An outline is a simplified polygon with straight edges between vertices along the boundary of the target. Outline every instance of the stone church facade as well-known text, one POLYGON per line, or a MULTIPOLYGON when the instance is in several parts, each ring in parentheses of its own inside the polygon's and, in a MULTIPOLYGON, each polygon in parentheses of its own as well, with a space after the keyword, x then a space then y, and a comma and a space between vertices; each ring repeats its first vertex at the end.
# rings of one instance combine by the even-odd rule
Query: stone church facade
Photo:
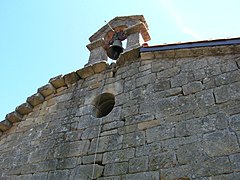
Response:
POLYGON ((18 106, 15 111, 6 115, 6 119, 0 122, 0 179, 7 180, 52 180, 56 179, 85 180, 89 179, 106 180, 168 180, 179 179, 186 180, 190 179, 201 180, 236 180, 240 178, 240 38, 149 46, 145 43, 150 39, 147 24, 143 16, 128 16, 115 18, 90 37, 90 43, 87 47, 90 51, 89 62, 82 68, 65 75, 60 75, 49 80, 49 83, 39 88, 37 93, 27 98, 26 102, 18 106), (127 46, 113 64, 107 64, 106 44, 114 34, 111 28, 115 30, 125 30, 127 46))

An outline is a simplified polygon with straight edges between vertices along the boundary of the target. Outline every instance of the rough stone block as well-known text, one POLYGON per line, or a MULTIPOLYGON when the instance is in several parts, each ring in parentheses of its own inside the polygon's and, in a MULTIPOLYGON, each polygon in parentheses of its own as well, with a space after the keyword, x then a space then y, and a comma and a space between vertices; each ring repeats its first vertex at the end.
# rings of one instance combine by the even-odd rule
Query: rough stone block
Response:
POLYGON ((146 139, 148 143, 160 141, 166 139, 175 137, 174 136, 174 128, 170 126, 166 125, 162 125, 160 126, 154 127, 146 130, 146 139))
POLYGON ((0 122, 0 130, 4 132, 5 131, 11 128, 12 127, 12 123, 11 122, 7 120, 4 120, 0 122))
POLYGON ((228 155, 231 153, 238 152, 239 150, 239 148, 236 135, 233 133, 226 130, 224 131, 218 131, 211 133, 203 135, 203 147, 205 152, 211 157, 224 155, 228 155))
POLYGON ((194 79, 193 74, 192 74, 189 72, 185 72, 181 73, 171 78, 171 86, 172 88, 175 87, 181 86, 187 84, 187 83, 192 81, 194 79))
POLYGON ((111 130, 117 128, 124 126, 124 121, 113 121, 115 122, 111 122, 103 125, 102 130, 103 131, 111 130))
MULTIPOLYGON (((140 55, 140 50, 138 49, 140 49, 138 45, 134 47, 133 47, 130 49, 125 49, 121 55, 123 56, 125 61, 132 61, 138 59, 140 55)), ((118 61, 117 59, 117 63, 118 65, 118 61)))
POLYGON ((196 177, 214 176, 221 174, 226 174, 232 172, 231 165, 229 160, 228 157, 218 157, 214 158, 211 158, 199 164, 199 165, 194 168, 194 172, 196 177))
POLYGON ((136 87, 142 86, 147 84, 155 82, 156 78, 156 75, 154 74, 148 74, 148 75, 140 77, 136 79, 136 87))
POLYGON ((240 114, 236 114, 236 115, 231 116, 230 125, 231 128, 236 131, 240 131, 240 114))
POLYGON ((47 172, 43 172, 41 173, 35 173, 32 175, 31 180, 47 180, 48 174, 47 172))
POLYGON ((45 97, 46 97, 55 93, 56 91, 52 84, 48 83, 50 84, 47 84, 43 86, 38 89, 38 92, 44 96, 45 97))
POLYGON ((235 172, 239 172, 240 170, 240 153, 236 153, 238 154, 234 154, 229 156, 231 164, 232 167, 235 172))
POLYGON ((68 158, 60 159, 58 160, 57 169, 61 170, 70 169, 74 168, 78 164, 79 158, 74 157, 72 158, 68 158))
POLYGON ((175 61, 169 60, 163 59, 165 60, 157 60, 152 62, 152 72, 160 72, 160 71, 168 69, 173 67, 173 62, 175 61))
POLYGON ((100 73, 106 70, 107 68, 107 62, 105 61, 100 61, 102 62, 98 62, 94 64, 92 64, 92 66, 94 73, 100 73))
POLYGON ((150 170, 157 170, 161 169, 166 168, 174 167, 177 163, 176 157, 174 153, 172 152, 168 152, 164 153, 161 153, 157 155, 153 156, 150 157, 149 162, 149 166, 150 170))
POLYGON ((180 146, 177 150, 177 161, 181 164, 190 164, 194 162, 200 163, 201 162, 204 160, 204 153, 202 149, 200 144, 196 143, 189 143, 191 144, 187 144, 180 146))
POLYGON ((121 80, 116 82, 115 82, 104 86, 103 92, 106 92, 111 93, 115 95, 121 94, 123 91, 123 81, 121 80))
MULTIPOLYGON (((101 137, 99 138, 98 149, 97 147, 97 152, 102 152, 116 150, 121 148, 122 146, 122 142, 123 136, 121 135, 115 134, 113 135, 101 137)), ((90 148, 89 153, 95 153, 96 151, 97 139, 93 139, 91 143, 91 147, 90 148)))
POLYGON ((59 158, 68 157, 79 156, 87 154, 88 149, 90 145, 90 142, 87 140, 84 140, 80 141, 64 143, 57 147, 55 152, 54 157, 59 158))
POLYGON ((17 112, 15 111, 13 112, 12 112, 8 114, 7 114, 5 119, 6 119, 11 122, 13 123, 22 121, 23 116, 17 112))
POLYGON ((158 51, 154 52, 155 58, 160 59, 170 59, 175 58, 175 50, 168 50, 164 51, 158 51))
POLYGON ((119 162, 130 161, 128 160, 134 157, 135 149, 133 148, 127 148, 129 149, 125 149, 114 151, 104 153, 103 158, 103 162, 101 163, 105 164, 109 164, 119 162))
POLYGON ((170 69, 163 70, 157 73, 157 78, 160 79, 165 78, 169 78, 175 76, 180 73, 180 67, 176 66, 177 67, 168 68, 170 69))
POLYGON ((107 164, 105 165, 104 172, 104 176, 118 175, 125 174, 127 173, 128 169, 128 163, 126 162, 119 162, 121 163, 107 164))
POLYGON ((138 129, 143 130, 157 126, 161 124, 161 120, 153 120, 149 121, 138 123, 138 129))
POLYGON ((77 74, 83 79, 84 79, 93 75, 94 75, 94 72, 92 66, 91 65, 86 67, 85 67, 76 71, 77 74))
POLYGON ((142 180, 159 180, 159 172, 157 171, 152 171, 148 172, 144 172, 133 174, 127 174, 126 176, 126 180, 131 180, 135 179, 142 180))
POLYGON ((196 82, 191 82, 183 86, 183 94, 186 95, 198 92, 202 90, 203 88, 203 86, 201 82, 199 81, 194 81, 196 82))
POLYGON ((229 72, 222 74, 218 75, 220 76, 215 77, 215 82, 216 86, 219 86, 229 84, 235 82, 240 81, 240 70, 236 70, 236 71, 229 72))
POLYGON ((66 86, 66 84, 64 80, 62 75, 58 75, 60 76, 57 76, 53 78, 50 79, 49 82, 50 83, 57 89, 62 87, 66 86))
POLYGON ((48 177, 48 179, 68 179, 69 175, 69 171, 65 170, 60 170, 56 171, 56 170, 53 172, 49 172, 48 177))
POLYGON ((27 98, 27 102, 30 104, 34 107, 44 102, 44 97, 39 93, 37 93, 27 98))
POLYGON ((210 90, 206 90, 199 92, 195 94, 198 106, 202 108, 204 107, 208 107, 214 104, 215 102, 215 100, 213 95, 213 91, 211 88, 210 90))
POLYGON ((71 179, 80 179, 78 180, 82 179, 84 180, 91 179, 96 179, 100 177, 102 175, 104 167, 97 164, 93 165, 81 165, 74 171, 74 175, 76 175, 71 179), (92 174, 93 172, 93 167, 94 169, 94 174, 92 174))
POLYGON ((147 121, 152 120, 154 119, 154 115, 150 114, 142 114, 138 115, 129 117, 126 118, 125 125, 128 125, 137 123, 147 121))
POLYGON ((141 59, 144 60, 149 60, 154 59, 155 56, 153 52, 142 52, 141 54, 140 52, 141 59))
POLYGON ((82 162, 84 164, 93 164, 94 162, 95 159, 95 163, 98 164, 102 164, 103 155, 101 154, 96 154, 96 155, 95 157, 95 153, 94 155, 84 156, 83 155, 82 162))
POLYGON ((156 93, 156 91, 163 91, 169 89, 170 89, 170 81, 168 80, 159 80, 153 85, 153 89, 156 93))
POLYGON ((169 180, 177 179, 182 180, 183 177, 185 178, 183 180, 189 180, 192 174, 192 166, 190 165, 182 165, 180 166, 179 166, 171 168, 161 169, 160 174, 160 178, 164 180, 166 179, 166 180, 170 179, 169 180))
POLYGON ((143 156, 145 157, 141 157, 130 159, 129 164, 129 172, 132 173, 143 172, 148 170, 148 156, 143 156))
POLYGON ((99 131, 99 127, 97 126, 93 126, 95 127, 90 127, 85 129, 82 134, 81 139, 92 139, 98 137, 99 131))
POLYGON ((28 103, 26 103, 28 102, 24 103, 16 107, 16 111, 21 114, 24 115, 28 114, 33 111, 33 110, 32 106, 28 103))
POLYGON ((145 143, 145 133, 142 131, 138 131, 140 132, 129 133, 131 134, 125 134, 123 137, 123 148, 132 147, 140 146, 141 145, 145 143))
POLYGON ((135 155, 136 157, 147 156, 153 156, 163 152, 163 150, 161 145, 162 144, 158 142, 154 142, 154 143, 142 145, 143 146, 136 147, 136 155, 135 155))
POLYGON ((219 87, 218 87, 214 89, 214 93, 216 101, 216 103, 222 103, 227 101, 231 98, 231 94, 229 92, 229 88, 226 86, 221 86, 219 87))
POLYGON ((63 78, 65 82, 68 87, 75 83, 80 79, 76 72, 72 72, 70 73, 69 73, 63 76, 63 78))

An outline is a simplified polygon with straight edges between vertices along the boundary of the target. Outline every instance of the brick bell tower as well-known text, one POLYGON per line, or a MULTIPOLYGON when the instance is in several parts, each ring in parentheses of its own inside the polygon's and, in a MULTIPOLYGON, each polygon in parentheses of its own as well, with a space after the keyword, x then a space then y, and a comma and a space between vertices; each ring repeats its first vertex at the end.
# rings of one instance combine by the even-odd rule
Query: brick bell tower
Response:
POLYGON ((109 22, 100 29, 89 38, 90 42, 87 46, 90 52, 90 56, 88 62, 85 66, 87 66, 104 61, 106 62, 108 58, 119 61, 118 60, 121 56, 131 50, 135 49, 139 51, 140 46, 151 39, 148 30, 148 26, 145 19, 142 15, 136 15, 132 16, 124 16, 116 17, 109 22), (126 48, 122 48, 122 42, 126 39, 127 43, 126 44, 126 48))

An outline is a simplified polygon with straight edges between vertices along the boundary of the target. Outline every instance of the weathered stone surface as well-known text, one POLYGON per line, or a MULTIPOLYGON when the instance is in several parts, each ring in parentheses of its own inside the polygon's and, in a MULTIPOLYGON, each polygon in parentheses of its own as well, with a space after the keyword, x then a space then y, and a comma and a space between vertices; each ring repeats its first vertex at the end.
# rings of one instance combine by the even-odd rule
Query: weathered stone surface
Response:
POLYGON ((58 75, 60 76, 57 76, 53 78, 50 79, 49 82, 50 83, 57 89, 62 87, 66 86, 66 84, 64 80, 62 75, 58 75))
POLYGON ((94 163, 94 160, 96 164, 100 163, 101 164, 102 163, 103 155, 101 154, 96 154, 96 155, 95 157, 95 153, 94 155, 84 156, 83 155, 82 162, 84 164, 90 164, 94 163))
MULTIPOLYGON (((110 151, 120 149, 122 147, 122 143, 123 137, 122 135, 115 134, 113 135, 101 137, 100 136, 98 145, 97 149, 97 153, 98 152, 110 151)), ((97 139, 93 139, 91 143, 91 146, 89 152, 91 153, 95 153, 96 151, 97 139)))
POLYGON ((65 170, 57 170, 59 171, 50 172, 48 175, 48 179, 68 179, 69 175, 69 171, 65 170))
POLYGON ((79 159, 79 158, 74 157, 72 158, 59 159, 57 166, 57 169, 62 169, 62 170, 66 169, 70 169, 76 167, 77 163, 78 165, 79 159))
POLYGON ((117 175, 126 174, 128 170, 128 163, 126 162, 119 162, 121 163, 107 164, 105 166, 104 171, 104 175, 106 176, 117 175))
POLYGON ((124 121, 113 121, 115 122, 111 122, 103 125, 102 130, 103 131, 105 131, 117 128, 122 127, 124 125, 124 121))
POLYGON ((157 126, 161 124, 161 120, 150 120, 152 121, 147 121, 139 123, 138 124, 138 129, 143 130, 153 127, 157 126))
POLYGON ((80 79, 76 72, 72 72, 70 73, 69 73, 63 76, 65 82, 67 86, 70 86, 75 83, 80 79))
POLYGON ((171 78, 171 87, 177 87, 182 86, 188 83, 189 82, 191 82, 194 78, 193 79, 193 74, 192 74, 189 72, 185 72, 181 73, 171 78))
POLYGON ((34 173, 31 178, 31 180, 47 180, 48 174, 49 173, 44 172, 42 173, 34 173))
POLYGON ((228 158, 226 157, 219 157, 217 158, 212 158, 205 161, 200 164, 194 168, 194 173, 196 177, 213 176, 217 176, 215 175, 230 173, 231 171, 231 166, 228 158))
POLYGON ((233 154, 229 156, 231 164, 232 167, 235 172, 239 172, 240 168, 240 153, 236 153, 238 154, 233 154))
POLYGON ((50 84, 47 84, 43 86, 38 89, 38 92, 45 97, 49 96, 50 95, 55 93, 56 91, 53 85, 49 83, 50 84))
POLYGON ((152 72, 159 72, 163 70, 171 68, 173 66, 173 62, 174 61, 165 59, 163 60, 157 60, 152 62, 152 72))
POLYGON ((146 171, 148 170, 148 156, 144 156, 146 157, 141 157, 130 159, 129 164, 129 171, 130 173, 134 173, 146 171))
POLYGON ((203 88, 203 86, 201 82, 199 81, 195 81, 190 83, 189 83, 183 86, 183 94, 186 95, 198 92, 202 90, 203 88))
POLYGON ((44 97, 39 93, 37 93, 27 98, 27 102, 33 106, 34 107, 40 104, 44 101, 44 97))
POLYGON ((23 115, 25 115, 33 111, 33 110, 32 106, 28 103, 26 103, 28 102, 24 103, 16 107, 16 111, 23 115))
POLYGON ((236 115, 231 116, 230 125, 231 128, 236 131, 240 131, 240 114, 236 114, 236 115))
POLYGON ((100 73, 106 70, 107 69, 107 65, 106 61, 102 61, 94 64, 92 64, 92 66, 94 73, 100 73))
POLYGON ((216 103, 221 103, 225 102, 229 100, 231 96, 229 93, 229 90, 227 86, 221 86, 219 87, 218 87, 214 89, 214 93, 216 101, 216 103))
POLYGON ((137 123, 147 121, 155 119, 153 118, 155 117, 151 114, 142 114, 140 115, 128 117, 127 116, 125 124, 128 125, 137 123))
POLYGON ((158 142, 154 142, 154 143, 142 145, 143 146, 136 147, 136 157, 143 156, 151 156, 156 155, 163 152, 163 150, 161 145, 162 144, 158 142))
POLYGON ((93 179, 91 178, 95 179, 98 178, 102 175, 104 167, 97 164, 95 165, 81 165, 75 169, 74 173, 72 177, 72 179, 93 179), (93 171, 93 167, 94 169, 94 174, 93 171))
POLYGON ((225 130, 226 131, 217 131, 209 134, 205 134, 203 137, 203 147, 205 152, 211 157, 224 155, 228 155, 232 153, 237 152, 239 151, 239 147, 237 142, 237 138, 235 134, 235 133, 230 132, 225 130))
POLYGON ((156 141, 160 141, 166 139, 175 137, 174 136, 174 128, 171 126, 166 125, 162 125, 160 126, 154 127, 146 130, 146 141, 149 143, 156 141))
POLYGON ((123 140, 123 148, 134 147, 139 146, 145 143, 145 133, 142 131, 138 131, 140 132, 136 132, 124 135, 123 140))
POLYGON ((169 78, 177 75, 177 73, 178 75, 180 71, 180 67, 172 67, 172 68, 161 71, 157 73, 157 77, 158 79, 165 78, 169 78))
POLYGON ((155 57, 153 52, 143 52, 145 53, 140 53, 141 59, 143 60, 147 60, 154 59, 154 57, 155 57))
POLYGON ((8 114, 7 114, 5 119, 6 119, 11 122, 13 123, 22 121, 23 116, 17 112, 15 111, 13 112, 12 112, 8 114))
POLYGON ((11 128, 12 127, 12 123, 11 122, 7 120, 4 120, 0 122, 0 129, 1 131, 5 131, 11 128))
POLYGON ((133 174, 129 174, 126 176, 126 180, 138 179, 141 180, 139 179, 144 180, 151 180, 149 179, 154 180, 158 180, 159 178, 159 172, 155 171, 151 171, 149 172, 144 172, 133 174))
POLYGON ((149 166, 150 170, 156 170, 165 168, 174 167, 177 163, 176 157, 174 153, 172 152, 167 152, 165 153, 161 153, 157 155, 153 156, 152 155, 149 159, 149 166))
POLYGON ((82 140, 84 141, 80 141, 65 143, 61 144, 58 148, 57 146, 54 156, 58 158, 69 157, 78 156, 87 154, 87 153, 90 143, 88 140, 82 140))
MULTIPOLYGON (((184 177, 184 178, 190 178, 192 174, 192 167, 189 165, 184 165, 180 166, 177 166, 172 168, 162 169, 161 168, 160 174, 160 178, 164 180, 167 179, 165 180, 172 179, 180 179, 184 177)), ((189 179, 185 179, 187 180, 189 179)))
POLYGON ((103 158, 103 162, 101 163, 105 164, 108 164, 118 162, 122 162, 127 161, 132 158, 134 157, 135 149, 133 148, 129 148, 125 149, 114 151, 104 153, 103 158))
POLYGON ((83 79, 84 79, 93 75, 94 73, 93 68, 92 70, 92 66, 87 66, 87 67, 77 70, 76 73, 83 79))
POLYGON ((150 75, 143 76, 136 79, 136 87, 142 86, 148 84, 148 83, 152 83, 155 82, 156 78, 156 75, 154 74, 148 74, 150 75))
POLYGON ((205 157, 204 156, 204 152, 200 144, 196 143, 192 143, 188 144, 185 144, 179 147, 177 151, 177 159, 180 164, 187 164, 192 162, 194 158, 194 162, 199 162, 203 161, 205 157))

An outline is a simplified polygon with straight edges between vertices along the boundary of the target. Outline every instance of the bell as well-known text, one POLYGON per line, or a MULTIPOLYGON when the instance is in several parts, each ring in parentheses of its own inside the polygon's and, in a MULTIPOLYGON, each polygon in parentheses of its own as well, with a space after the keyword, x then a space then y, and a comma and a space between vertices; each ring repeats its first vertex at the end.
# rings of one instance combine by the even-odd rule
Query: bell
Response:
POLYGON ((107 50, 107 56, 110 58, 114 60, 117 60, 121 52, 122 53, 123 51, 122 42, 119 40, 114 40, 112 44, 112 46, 111 44, 107 50))

